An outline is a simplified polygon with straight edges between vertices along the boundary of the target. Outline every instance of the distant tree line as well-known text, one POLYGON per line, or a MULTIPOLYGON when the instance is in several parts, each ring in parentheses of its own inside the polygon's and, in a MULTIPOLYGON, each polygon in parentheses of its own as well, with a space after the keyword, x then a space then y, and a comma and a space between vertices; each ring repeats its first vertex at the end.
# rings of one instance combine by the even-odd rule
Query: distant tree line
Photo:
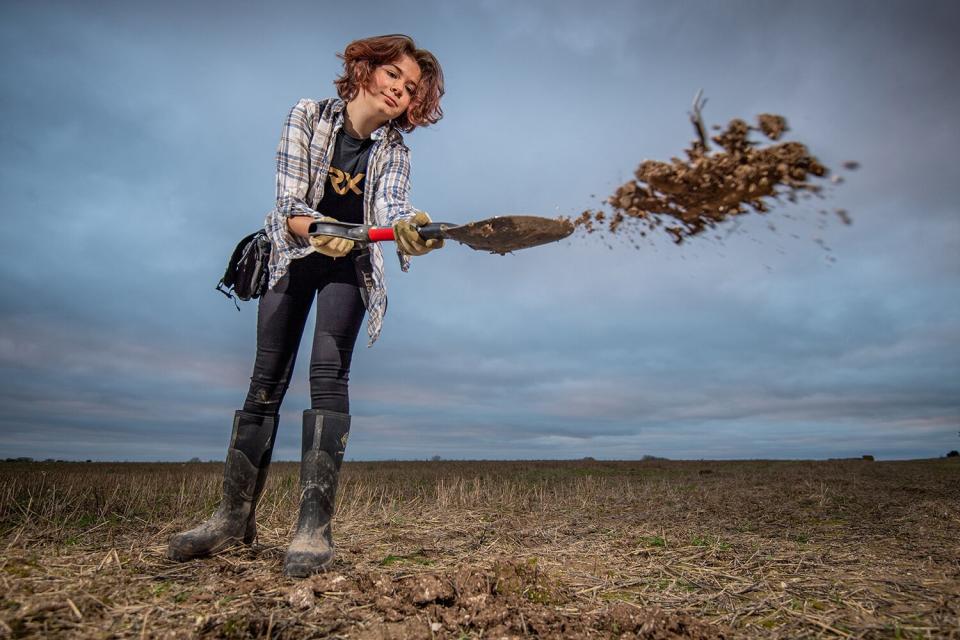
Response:
POLYGON ((93 460, 88 459, 84 461, 68 460, 49 458, 41 460, 37 460, 32 457, 22 456, 24 457, 9 457, 2 460, 2 462, 32 463, 36 462, 51 463, 75 463, 82 462, 89 463, 93 460))

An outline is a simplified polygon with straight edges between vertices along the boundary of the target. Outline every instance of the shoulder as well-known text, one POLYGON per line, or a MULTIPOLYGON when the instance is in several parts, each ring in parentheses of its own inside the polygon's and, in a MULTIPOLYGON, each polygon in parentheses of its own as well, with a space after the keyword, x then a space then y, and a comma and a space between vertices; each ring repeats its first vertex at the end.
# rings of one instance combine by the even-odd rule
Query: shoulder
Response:
POLYGON ((394 127, 387 127, 383 135, 380 155, 384 162, 409 164, 410 158, 410 149, 405 143, 402 135, 394 127))
POLYGON ((410 151, 404 142, 403 135, 395 128, 391 126, 388 129, 385 142, 388 149, 394 149, 408 156, 410 151))
POLYGON ((381 152, 378 154, 382 169, 386 171, 400 171, 409 172, 410 160, 410 149, 406 146, 401 138, 393 138, 389 137, 383 141, 381 152))
POLYGON ((327 121, 331 121, 335 116, 343 107, 343 102, 337 98, 316 99, 310 98, 300 98, 290 111, 291 115, 295 115, 303 118, 309 122, 315 123, 320 120, 327 121))

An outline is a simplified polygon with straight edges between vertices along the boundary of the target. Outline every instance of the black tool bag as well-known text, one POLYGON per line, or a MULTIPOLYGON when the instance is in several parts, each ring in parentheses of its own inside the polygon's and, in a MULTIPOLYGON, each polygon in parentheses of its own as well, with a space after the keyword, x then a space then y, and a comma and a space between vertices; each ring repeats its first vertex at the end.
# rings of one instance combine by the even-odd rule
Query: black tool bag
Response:
POLYGON ((234 301, 238 298, 243 301, 258 298, 266 291, 269 278, 269 260, 271 244, 264 230, 260 229, 242 239, 233 252, 223 276, 215 288, 234 301))

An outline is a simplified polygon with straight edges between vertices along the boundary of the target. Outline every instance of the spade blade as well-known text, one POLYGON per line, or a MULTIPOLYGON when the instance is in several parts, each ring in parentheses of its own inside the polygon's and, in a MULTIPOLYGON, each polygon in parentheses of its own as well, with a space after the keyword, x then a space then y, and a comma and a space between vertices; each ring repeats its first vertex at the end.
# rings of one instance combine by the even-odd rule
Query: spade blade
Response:
POLYGON ((501 254, 549 243, 565 238, 573 232, 575 226, 568 220, 526 215, 509 215, 494 217, 457 226, 444 226, 442 236, 455 240, 476 250, 481 250, 501 254))

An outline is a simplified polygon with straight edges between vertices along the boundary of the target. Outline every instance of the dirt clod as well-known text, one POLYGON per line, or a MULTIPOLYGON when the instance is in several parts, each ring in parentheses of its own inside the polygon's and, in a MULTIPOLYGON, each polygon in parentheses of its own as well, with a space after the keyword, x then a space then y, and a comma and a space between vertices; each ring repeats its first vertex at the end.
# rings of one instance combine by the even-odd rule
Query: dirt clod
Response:
POLYGON ((287 599, 290 605, 296 609, 307 610, 314 606, 316 599, 310 584, 305 583, 296 586, 289 591, 287 599))
POLYGON ((786 120, 783 116, 771 114, 760 114, 758 117, 758 123, 763 134, 772 140, 779 140, 782 135, 787 129, 787 125, 786 120))
MULTIPOLYGON (((778 142, 789 129, 785 117, 774 114, 759 114, 755 127, 740 119, 732 119, 725 128, 711 127, 720 132, 709 139, 720 148, 711 152, 698 109, 692 119, 699 138, 685 150, 686 159, 673 158, 668 162, 645 159, 636 169, 635 178, 621 185, 605 202, 609 210, 586 210, 572 222, 587 233, 603 230, 612 234, 639 231, 641 236, 659 228, 668 233, 677 244, 732 217, 752 212, 765 213, 780 199, 792 202, 820 193, 822 188, 814 179, 827 177, 829 171, 801 142, 789 141, 778 142), (759 132, 773 143, 764 144, 751 138, 753 132, 759 132)), ((846 169, 855 169, 859 164, 851 161, 844 164, 846 169)), ((849 225, 849 215, 840 218, 849 225)))
POLYGON ((448 602, 452 600, 454 594, 452 586, 449 581, 443 580, 433 575, 424 575, 418 577, 409 584, 407 589, 408 593, 408 598, 416 605, 422 606, 427 604, 434 603, 448 602))

